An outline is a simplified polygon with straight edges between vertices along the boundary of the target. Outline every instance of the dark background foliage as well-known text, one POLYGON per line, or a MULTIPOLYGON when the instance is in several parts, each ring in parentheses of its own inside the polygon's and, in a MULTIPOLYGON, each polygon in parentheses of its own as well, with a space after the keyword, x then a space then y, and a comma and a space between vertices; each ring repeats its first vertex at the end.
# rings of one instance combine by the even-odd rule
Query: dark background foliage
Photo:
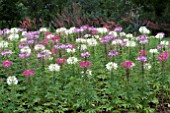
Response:
POLYGON ((93 22, 90 23, 88 20, 95 21, 99 21, 100 24, 102 19, 105 23, 109 18, 109 21, 113 21, 121 25, 125 26, 127 31, 134 31, 142 25, 146 25, 156 31, 162 30, 169 33, 170 23, 170 0, 0 0, 0 21, 1 28, 9 27, 18 26, 20 25, 20 21, 24 21, 27 16, 33 21, 36 17, 36 24, 40 24, 40 18, 42 21, 44 26, 51 27, 59 27, 64 26, 69 27, 72 25, 78 25, 78 20, 81 20, 81 24, 89 24, 99 26, 103 26, 103 24, 98 25, 93 22), (70 23, 65 19, 70 18, 70 23), (78 14, 74 12, 78 10, 78 14), (100 21, 98 20, 100 16, 100 21), (81 17, 87 17, 86 18, 81 17))

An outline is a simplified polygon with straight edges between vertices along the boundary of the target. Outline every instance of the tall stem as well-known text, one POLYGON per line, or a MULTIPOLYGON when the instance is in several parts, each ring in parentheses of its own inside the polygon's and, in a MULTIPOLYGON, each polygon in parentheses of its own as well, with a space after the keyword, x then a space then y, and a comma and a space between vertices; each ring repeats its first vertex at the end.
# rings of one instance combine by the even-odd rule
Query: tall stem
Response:
POLYGON ((127 81, 129 81, 130 69, 128 68, 126 68, 126 73, 127 81))

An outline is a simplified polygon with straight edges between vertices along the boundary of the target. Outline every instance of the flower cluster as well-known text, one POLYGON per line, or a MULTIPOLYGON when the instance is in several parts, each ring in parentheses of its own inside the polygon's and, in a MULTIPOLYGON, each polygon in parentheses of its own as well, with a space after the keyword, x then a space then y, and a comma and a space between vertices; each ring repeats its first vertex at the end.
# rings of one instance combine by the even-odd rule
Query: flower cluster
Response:
POLYGON ((108 62, 110 63, 106 64, 106 68, 110 71, 112 70, 116 70, 118 67, 118 65, 117 64, 113 62, 108 62))
POLYGON ((29 70, 25 70, 23 73, 24 76, 26 77, 30 77, 34 75, 35 73, 33 69, 29 70))
POLYGON ((6 60, 2 62, 3 67, 6 68, 10 67, 13 63, 13 62, 9 60, 6 60))
POLYGON ((131 61, 124 61, 126 62, 122 62, 122 66, 125 68, 128 68, 129 69, 135 66, 135 64, 131 61))

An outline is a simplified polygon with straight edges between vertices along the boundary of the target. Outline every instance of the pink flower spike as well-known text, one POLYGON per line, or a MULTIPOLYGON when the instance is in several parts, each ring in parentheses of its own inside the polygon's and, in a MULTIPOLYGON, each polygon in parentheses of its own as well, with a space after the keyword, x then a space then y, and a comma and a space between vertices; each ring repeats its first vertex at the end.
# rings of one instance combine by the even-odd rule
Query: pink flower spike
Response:
POLYGON ((90 61, 83 61, 79 62, 80 67, 84 68, 88 68, 90 65, 91 64, 90 61))
POLYGON ((140 50, 139 53, 141 55, 146 55, 146 51, 144 50, 140 50))
POLYGON ((125 68, 131 68, 135 66, 135 64, 131 61, 124 61, 126 62, 122 62, 122 66, 125 68))
POLYGON ((23 73, 24 76, 27 77, 33 76, 35 74, 34 70, 25 70, 23 73))
POLYGON ((169 55, 168 56, 168 52, 164 52, 162 53, 158 56, 158 60, 161 62, 166 62, 167 59, 169 55))
POLYGON ((3 67, 6 68, 10 67, 13 63, 11 62, 13 61, 7 60, 6 60, 2 62, 3 67))
POLYGON ((60 65, 65 64, 66 63, 66 59, 62 58, 59 58, 55 61, 60 65))

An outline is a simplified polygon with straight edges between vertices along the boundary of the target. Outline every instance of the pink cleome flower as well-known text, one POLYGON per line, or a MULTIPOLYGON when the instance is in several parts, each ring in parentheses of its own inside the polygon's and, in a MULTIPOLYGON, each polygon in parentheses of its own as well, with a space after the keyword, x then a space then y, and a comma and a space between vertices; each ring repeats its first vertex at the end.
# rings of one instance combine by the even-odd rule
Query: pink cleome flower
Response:
POLYGON ((131 67, 135 66, 133 62, 131 61, 124 61, 126 62, 122 62, 122 66, 125 68, 133 68, 131 67))
POLYGON ((166 62, 167 59, 169 55, 168 56, 168 52, 164 52, 162 53, 158 56, 158 60, 161 62, 166 62))
POLYGON ((9 60, 6 60, 2 62, 3 67, 6 68, 10 67, 13 63, 13 62, 9 60))
POLYGON ((57 35, 51 38, 51 39, 53 42, 58 41, 60 41, 60 39, 57 35))
POLYGON ((66 63, 66 59, 62 58, 59 58, 55 61, 60 65, 65 64, 66 63))
POLYGON ((88 68, 90 65, 91 64, 90 61, 83 61, 79 62, 80 67, 84 68, 88 68))
POLYGON ((139 53, 141 55, 146 55, 147 52, 144 50, 140 50, 139 53))
POLYGON ((147 57, 145 56, 138 56, 137 59, 139 62, 147 62, 147 57))
POLYGON ((30 69, 32 70, 25 70, 23 73, 24 76, 27 77, 33 76, 35 74, 34 70, 30 69))

